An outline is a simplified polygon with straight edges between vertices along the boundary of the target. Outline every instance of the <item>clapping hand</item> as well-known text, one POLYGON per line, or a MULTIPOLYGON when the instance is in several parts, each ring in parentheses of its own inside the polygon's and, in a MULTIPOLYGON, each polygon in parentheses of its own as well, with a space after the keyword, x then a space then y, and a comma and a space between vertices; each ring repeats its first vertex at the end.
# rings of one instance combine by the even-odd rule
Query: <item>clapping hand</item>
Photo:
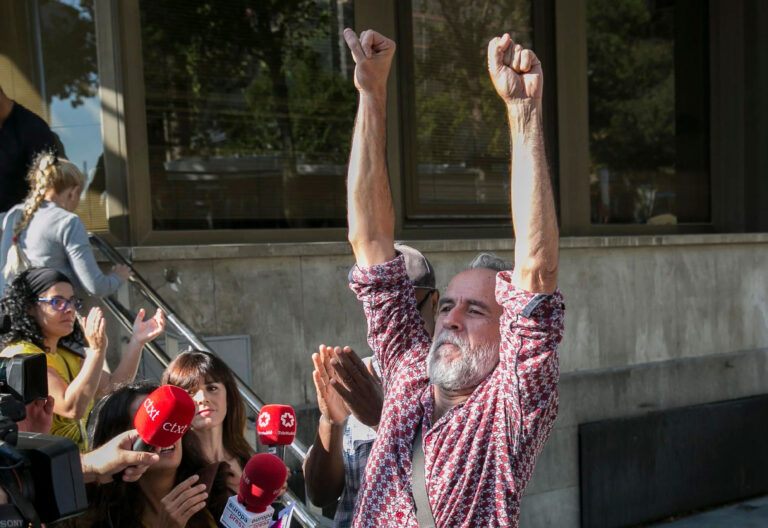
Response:
POLYGON ((139 311, 133 325, 132 334, 132 338, 143 345, 151 341, 161 334, 164 330, 166 322, 163 311, 158 308, 152 318, 144 320, 146 313, 142 307, 139 311))
POLYGON ((103 354, 107 350, 108 339, 106 333, 106 321, 100 308, 94 306, 90 311, 86 319, 84 327, 84 333, 90 349, 95 352, 103 354))
MULTIPOLYGON (((318 405, 323 418, 332 425, 340 425, 346 420, 350 413, 340 395, 332 386, 330 362, 333 349, 324 345, 319 345, 319 353, 312 354, 312 359, 315 369, 313 372, 313 380, 316 388, 318 405)), ((338 351, 342 350, 338 347, 338 351)))
POLYGON ((331 385, 344 401, 347 407, 358 420, 369 427, 375 427, 379 425, 383 404, 383 394, 381 382, 372 367, 367 367, 364 363, 350 347, 336 348, 332 352, 332 357, 330 364, 334 374, 331 380, 331 385))

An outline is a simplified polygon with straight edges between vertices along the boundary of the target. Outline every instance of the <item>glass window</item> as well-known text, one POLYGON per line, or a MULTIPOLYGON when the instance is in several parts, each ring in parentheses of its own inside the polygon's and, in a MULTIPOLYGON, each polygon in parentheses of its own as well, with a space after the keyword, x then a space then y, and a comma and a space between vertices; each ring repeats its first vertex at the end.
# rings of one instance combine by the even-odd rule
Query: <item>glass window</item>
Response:
POLYGON ((58 139, 60 153, 79 167, 87 177, 87 185, 77 212, 88 230, 107 231, 105 180, 101 126, 101 106, 98 94, 98 79, 94 17, 94 0, 36 0, 28 2, 1 2, 0 7, 0 18, 4 19, 1 44, 4 69, 0 69, 0 83, 10 97, 45 120, 58 139))
POLYGON ((509 134, 505 110, 490 81, 487 70, 487 44, 492 37, 509 32, 515 41, 530 48, 532 33, 530 1, 510 0, 489 3, 470 0, 411 0, 411 15, 413 46, 413 111, 412 146, 413 166, 405 168, 408 174, 406 209, 409 218, 508 218, 510 197, 509 182, 509 134))
POLYGON ((669 224, 710 222, 708 44, 707 3, 690 0, 589 0, 587 6, 589 115, 591 220, 593 224, 635 223, 636 224, 669 224))
POLYGON ((345 185, 346 167, 357 98, 352 79, 352 62, 342 36, 343 27, 353 26, 353 2, 349 0, 298 0, 291 2, 256 0, 232 3, 195 0, 176 2, 140 1, 153 228, 157 230, 337 227, 346 226, 345 185))

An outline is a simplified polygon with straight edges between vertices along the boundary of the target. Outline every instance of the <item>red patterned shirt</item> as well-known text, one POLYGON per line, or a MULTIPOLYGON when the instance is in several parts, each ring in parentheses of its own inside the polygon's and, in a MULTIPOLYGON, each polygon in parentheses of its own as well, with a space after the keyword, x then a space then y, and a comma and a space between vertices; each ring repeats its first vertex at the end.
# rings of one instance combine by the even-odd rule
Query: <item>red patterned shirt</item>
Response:
POLYGON ((449 410, 435 424, 430 423, 435 400, 426 372, 426 361, 431 341, 423 326, 402 257, 366 269, 354 268, 351 287, 363 303, 368 323, 368 342, 378 358, 386 395, 380 425, 358 497, 353 524, 354 528, 418 527, 411 488, 412 447, 418 425, 422 424, 425 462, 425 478, 431 507, 437 527, 517 527, 520 499, 532 473, 536 459, 549 435, 558 410, 557 386, 559 374, 556 348, 562 338, 564 307, 559 289, 552 295, 532 294, 515 288, 511 282, 511 272, 499 272, 496 281, 496 299, 504 310, 500 322, 501 333, 500 360, 495 370, 479 385, 465 402, 449 410))

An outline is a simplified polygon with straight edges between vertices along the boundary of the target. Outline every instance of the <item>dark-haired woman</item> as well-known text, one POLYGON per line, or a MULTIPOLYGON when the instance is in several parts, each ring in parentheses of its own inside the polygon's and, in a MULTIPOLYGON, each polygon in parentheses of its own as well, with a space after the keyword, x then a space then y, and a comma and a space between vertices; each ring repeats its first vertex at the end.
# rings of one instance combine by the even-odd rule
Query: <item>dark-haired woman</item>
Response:
POLYGON ((192 431, 199 441, 205 457, 211 462, 225 462, 231 467, 227 484, 233 494, 237 492, 243 468, 254 452, 244 437, 246 422, 246 413, 244 404, 239 394, 235 380, 229 367, 220 359, 206 352, 193 350, 180 353, 168 366, 162 376, 162 383, 175 385, 187 390, 197 405, 197 414, 192 423, 192 431))
MULTIPOLYGON (((229 494, 226 485, 226 472, 218 467, 211 468, 201 451, 195 435, 186 434, 171 447, 159 450, 160 460, 149 468, 135 484, 119 481, 91 488, 90 507, 84 520, 87 525, 100 528, 140 528, 144 527, 181 528, 212 528, 217 526, 216 521, 220 516, 229 494), (213 469, 213 478, 209 489, 200 480, 199 474, 206 474, 208 469, 213 469)), ((88 423, 89 440, 94 448, 101 446, 115 436, 131 428, 133 417, 141 403, 157 386, 153 383, 143 382, 119 386, 99 401, 94 408, 88 423)))
POLYGON ((162 332, 165 324, 164 316, 159 310, 152 319, 144 321, 144 311, 140 310, 133 326, 133 333, 123 357, 118 366, 111 374, 103 371, 107 347, 104 316, 99 308, 92 308, 84 324, 84 338, 88 345, 83 356, 60 345, 62 338, 71 337, 81 340, 82 330, 76 322, 76 311, 82 302, 76 297, 70 279, 59 271, 48 268, 33 268, 18 275, 8 287, 2 301, 2 311, 10 323, 8 331, 0 336, 1 357, 45 352, 48 366, 48 390, 54 401, 51 433, 71 439, 84 451, 88 448, 84 432, 84 420, 93 403, 94 396, 106 393, 113 385, 131 380, 135 377, 143 346, 162 332))

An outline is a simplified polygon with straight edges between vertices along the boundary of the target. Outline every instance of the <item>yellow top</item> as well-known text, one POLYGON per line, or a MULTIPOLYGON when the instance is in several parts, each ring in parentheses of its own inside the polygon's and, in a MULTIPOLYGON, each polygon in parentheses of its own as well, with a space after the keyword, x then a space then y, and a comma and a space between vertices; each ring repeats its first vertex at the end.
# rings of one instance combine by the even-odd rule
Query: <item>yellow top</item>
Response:
MULTIPOLYGON (((77 444, 81 452, 87 451, 87 440, 85 429, 87 418, 94 403, 92 399, 82 419, 78 420, 67 418, 54 414, 51 430, 51 434, 70 439, 77 444)), ((67 349, 59 347, 56 353, 46 353, 47 366, 52 368, 69 384, 79 374, 81 367, 81 357, 67 349)), ((23 354, 32 354, 45 352, 32 343, 21 341, 8 346, 2 351, 2 355, 8 357, 23 354)))

